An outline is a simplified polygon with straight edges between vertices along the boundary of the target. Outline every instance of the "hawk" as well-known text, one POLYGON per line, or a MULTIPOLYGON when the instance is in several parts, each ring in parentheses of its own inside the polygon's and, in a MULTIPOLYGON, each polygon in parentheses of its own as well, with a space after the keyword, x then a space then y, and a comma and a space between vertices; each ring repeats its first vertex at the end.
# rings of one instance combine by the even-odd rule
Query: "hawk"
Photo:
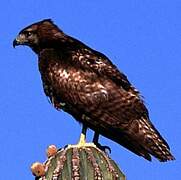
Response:
POLYGON ((66 34, 50 19, 46 19, 28 26, 22 30, 20 32, 14 41, 12 46, 23 45, 28 45, 38 56, 38 63, 45 93, 49 98, 54 107, 59 110, 61 109, 73 116, 77 121, 83 124, 82 135, 80 139, 80 143, 84 143, 87 128, 92 129, 95 133, 93 141, 95 144, 99 145, 98 140, 100 134, 114 141, 138 155, 143 157, 151 162, 151 155, 162 161, 174 160, 167 143, 156 129, 149 119, 149 114, 139 93, 131 84, 125 75, 103 54, 92 49, 78 40, 66 34))

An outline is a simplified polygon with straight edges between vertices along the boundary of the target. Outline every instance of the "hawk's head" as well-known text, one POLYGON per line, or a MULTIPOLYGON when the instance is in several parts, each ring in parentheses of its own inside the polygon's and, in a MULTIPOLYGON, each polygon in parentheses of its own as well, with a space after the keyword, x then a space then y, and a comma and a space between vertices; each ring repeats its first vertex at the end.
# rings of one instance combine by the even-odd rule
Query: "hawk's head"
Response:
POLYGON ((33 49, 37 54, 42 48, 51 47, 51 46, 56 44, 56 41, 63 42, 65 41, 66 37, 64 33, 53 23, 51 19, 46 19, 39 22, 33 24, 27 27, 20 31, 20 32, 16 38, 13 42, 13 45, 14 47, 18 45, 26 45, 33 49))

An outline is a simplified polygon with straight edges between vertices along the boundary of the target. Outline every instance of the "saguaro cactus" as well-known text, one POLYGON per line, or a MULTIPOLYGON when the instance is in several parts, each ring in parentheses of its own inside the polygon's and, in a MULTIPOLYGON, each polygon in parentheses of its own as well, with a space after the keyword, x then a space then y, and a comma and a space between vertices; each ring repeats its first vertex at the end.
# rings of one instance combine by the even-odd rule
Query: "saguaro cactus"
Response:
POLYGON ((70 146, 61 149, 57 151, 54 145, 49 147, 47 151, 48 159, 44 164, 37 163, 32 164, 32 173, 36 176, 36 180, 126 180, 124 175, 114 161, 109 158, 107 154, 99 149, 94 145, 90 145, 88 146, 79 147, 75 146, 70 146))

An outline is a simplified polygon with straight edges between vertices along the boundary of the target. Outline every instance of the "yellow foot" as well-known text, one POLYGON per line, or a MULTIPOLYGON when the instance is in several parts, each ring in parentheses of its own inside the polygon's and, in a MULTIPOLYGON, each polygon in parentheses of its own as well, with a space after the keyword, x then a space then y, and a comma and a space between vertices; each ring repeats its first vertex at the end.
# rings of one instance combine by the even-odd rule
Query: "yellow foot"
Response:
POLYGON ((81 133, 79 142, 77 143, 79 144, 73 145, 68 145, 67 149, 68 148, 78 148, 92 146, 90 147, 95 147, 97 146, 93 143, 86 143, 86 139, 85 141, 86 137, 85 139, 85 134, 81 133))
POLYGON ((80 147, 85 145, 86 143, 86 137, 84 133, 81 133, 80 138, 78 143, 78 147, 79 145, 80 147))

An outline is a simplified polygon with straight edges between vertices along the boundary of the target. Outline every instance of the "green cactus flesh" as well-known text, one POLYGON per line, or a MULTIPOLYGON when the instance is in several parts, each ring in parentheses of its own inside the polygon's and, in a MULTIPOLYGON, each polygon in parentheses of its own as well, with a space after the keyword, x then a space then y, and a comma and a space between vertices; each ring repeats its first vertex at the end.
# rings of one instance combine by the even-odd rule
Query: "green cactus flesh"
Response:
POLYGON ((48 159, 45 163, 45 169, 46 173, 45 176, 41 177, 36 177, 36 180, 125 180, 125 176, 124 175, 120 170, 114 161, 109 158, 107 154, 96 147, 94 146, 85 146, 81 147, 70 147, 63 149, 59 150, 56 154, 48 159))

